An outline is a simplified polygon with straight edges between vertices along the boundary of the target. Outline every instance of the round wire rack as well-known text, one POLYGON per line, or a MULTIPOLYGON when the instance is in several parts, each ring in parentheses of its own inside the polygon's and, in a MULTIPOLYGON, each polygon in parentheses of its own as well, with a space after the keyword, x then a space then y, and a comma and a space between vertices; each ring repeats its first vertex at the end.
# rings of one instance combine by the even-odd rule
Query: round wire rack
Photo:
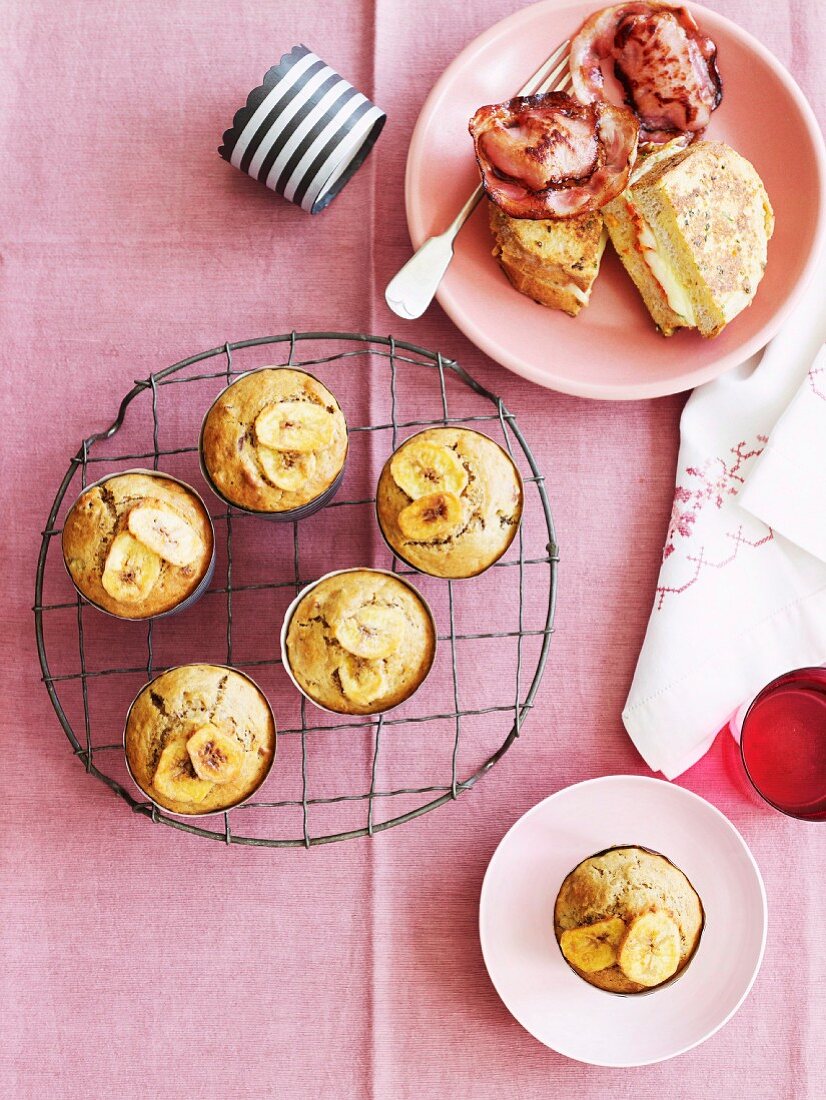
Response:
POLYGON ((34 617, 42 677, 60 723, 87 773, 104 783, 136 813, 173 828, 226 843, 274 847, 305 847, 377 834, 452 801, 473 788, 515 742, 532 707, 548 657, 556 602, 558 547, 544 478, 513 414, 454 360, 394 338, 335 332, 291 333, 220 345, 138 380, 122 401, 113 424, 83 440, 58 489, 44 529, 36 574, 34 617), (341 397, 343 373, 362 368, 361 384, 348 386, 357 396, 343 404, 350 432, 350 459, 342 488, 333 503, 306 520, 276 524, 227 507, 208 491, 199 472, 197 439, 202 416, 222 387, 262 362, 258 348, 285 345, 278 364, 310 370, 341 397), (126 709, 139 688, 163 669, 191 661, 231 665, 254 677, 270 699, 279 729, 275 767, 254 801, 196 821, 161 812, 134 787, 126 773, 121 736, 126 709), (119 470, 150 465, 196 486, 210 505, 219 557, 211 586, 200 601, 179 615, 141 625, 104 616, 75 594, 63 565, 59 538, 66 511, 87 483, 119 470), (437 663, 422 688, 406 703, 384 715, 354 718, 317 712, 289 685, 277 647, 284 609, 300 589, 329 570, 357 565, 383 566, 413 579, 434 610, 438 629, 437 663), (408 434, 439 425, 470 425, 498 439, 520 468, 525 485, 523 523, 508 553, 478 579, 451 581, 427 577, 401 564, 381 541, 374 518, 375 484, 385 459, 408 434))

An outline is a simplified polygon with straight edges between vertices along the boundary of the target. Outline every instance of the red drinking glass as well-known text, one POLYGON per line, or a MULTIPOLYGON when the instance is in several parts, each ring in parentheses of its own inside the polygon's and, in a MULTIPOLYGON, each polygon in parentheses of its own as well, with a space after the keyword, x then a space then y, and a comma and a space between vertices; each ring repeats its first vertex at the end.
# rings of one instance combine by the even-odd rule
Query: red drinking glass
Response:
POLYGON ((771 682, 753 700, 743 721, 740 745, 743 762, 748 776, 756 791, 773 807, 792 817, 812 821, 826 821, 826 668, 812 667, 790 671, 771 682))

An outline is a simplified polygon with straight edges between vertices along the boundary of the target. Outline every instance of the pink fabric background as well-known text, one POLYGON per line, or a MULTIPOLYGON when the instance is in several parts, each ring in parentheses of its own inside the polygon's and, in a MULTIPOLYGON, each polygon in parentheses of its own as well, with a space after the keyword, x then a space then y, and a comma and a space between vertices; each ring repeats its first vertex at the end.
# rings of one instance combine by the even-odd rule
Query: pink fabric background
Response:
MULTIPOLYGON (((405 149, 418 109, 440 71, 473 36, 516 6, 512 0, 419 6, 391 0, 257 4, 247 1, 10 0, 2 9, 0 236, 6 514, 2 527, 6 620, 3 636, 3 816, 0 1094, 14 1098, 185 1095, 193 1097, 513 1097, 639 1095, 812 1098, 823 1094, 826 943, 823 919, 824 830, 783 819, 751 795, 728 737, 680 781, 725 811, 748 840, 765 876, 770 905, 769 946, 758 982, 738 1016, 707 1044, 669 1064, 622 1072, 581 1066, 542 1048, 509 1017, 486 978, 476 935, 477 898, 486 863, 504 831, 535 801, 569 783, 606 773, 646 771, 621 727, 620 714, 647 619, 672 492, 681 397, 627 405, 589 403, 540 391, 484 360, 435 307, 420 323, 399 322, 385 310, 381 289, 409 251, 401 206, 405 149), (557 628, 549 668, 523 739, 488 778, 457 803, 374 839, 302 852, 230 849, 137 819, 74 760, 39 679, 30 608, 39 535, 58 481, 84 433, 108 421, 132 380, 215 343, 294 327, 389 332, 455 356, 513 407, 547 474, 563 555, 557 628), (311 219, 220 162, 214 149, 237 104, 283 50, 303 40, 386 110, 390 120, 367 164, 325 215, 311 219)), ((826 117, 825 44, 815 3, 715 0, 714 6, 756 34, 792 69, 822 121, 826 117)))

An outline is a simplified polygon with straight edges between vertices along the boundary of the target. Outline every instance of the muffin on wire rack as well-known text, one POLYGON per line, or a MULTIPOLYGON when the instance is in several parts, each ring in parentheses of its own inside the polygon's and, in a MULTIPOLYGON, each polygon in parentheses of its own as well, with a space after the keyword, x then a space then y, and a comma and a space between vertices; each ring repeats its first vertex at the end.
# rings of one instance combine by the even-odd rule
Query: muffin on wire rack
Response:
POLYGON ((85 599, 103 611, 122 619, 143 620, 170 614, 193 602, 207 589, 214 566, 214 534, 206 506, 193 488, 165 474, 148 470, 131 470, 104 478, 84 489, 69 511, 62 531, 62 554, 73 585, 85 599))
POLYGON ((267 778, 276 750, 276 727, 270 706, 258 686, 246 675, 230 667, 204 664, 191 664, 168 669, 143 687, 133 702, 126 717, 124 740, 127 767, 135 783, 154 804, 177 815, 194 816, 223 811, 239 805, 254 793, 267 778))
POLYGON ((379 478, 376 505, 378 524, 389 547, 401 560, 421 572, 440 578, 469 578, 484 572, 507 551, 518 531, 523 509, 523 484, 513 460, 496 442, 481 433, 462 427, 436 427, 418 433, 399 446, 386 463, 379 478))
POLYGON ((345 417, 335 397, 320 381, 303 371, 288 367, 264 367, 240 376, 222 391, 208 410, 201 429, 200 454, 203 474, 216 494, 227 503, 245 511, 291 522, 308 516, 330 502, 342 481, 348 450, 348 433, 345 417))
POLYGON ((355 569, 330 573, 300 593, 287 612, 282 631, 282 657, 286 671, 299 690, 318 707, 335 713, 356 715, 383 712, 404 702, 419 688, 432 667, 436 645, 435 621, 427 604, 413 586, 389 572, 372 569, 355 569))

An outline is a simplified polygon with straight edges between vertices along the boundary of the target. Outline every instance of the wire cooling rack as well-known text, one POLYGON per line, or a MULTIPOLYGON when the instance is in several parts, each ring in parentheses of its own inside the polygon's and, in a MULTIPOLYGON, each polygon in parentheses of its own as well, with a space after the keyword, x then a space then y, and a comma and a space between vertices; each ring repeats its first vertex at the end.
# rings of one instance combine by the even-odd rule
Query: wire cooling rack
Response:
POLYGON ((396 339, 350 333, 292 333, 219 345, 139 380, 123 400, 112 426, 83 440, 59 487, 42 536, 36 579, 34 615, 43 682, 73 750, 89 774, 104 783, 136 813, 174 828, 227 843, 275 847, 304 847, 376 834, 450 802, 474 787, 515 742, 533 703, 547 660, 554 620, 558 555, 554 525, 544 479, 512 413, 453 360, 396 339), (374 533, 373 507, 378 468, 403 437, 429 426, 465 424, 499 438, 521 470, 526 489, 523 524, 509 552, 483 576, 493 579, 483 591, 480 579, 452 581, 429 579, 392 558, 392 570, 412 577, 437 614, 439 652, 444 661, 440 692, 427 681, 411 701, 385 715, 354 719, 320 713, 289 687, 278 652, 279 607, 320 574, 352 564, 382 565, 375 560, 341 561, 342 551, 359 540, 369 539, 373 558, 388 551, 374 533), (278 525, 219 503, 198 479, 197 446, 199 420, 220 388, 264 361, 238 362, 269 345, 287 345, 280 364, 311 370, 336 392, 344 369, 366 366, 358 389, 366 423, 359 423, 345 401, 351 441, 369 441, 372 462, 362 463, 364 490, 353 495, 349 470, 338 496, 321 514, 327 526, 303 533, 316 518, 278 525), (83 487, 103 475, 148 464, 198 486, 212 511, 220 560, 211 587, 196 607, 151 624, 123 623, 102 615, 75 594, 63 569, 60 544, 61 520, 83 487), (125 776, 121 732, 127 704, 145 681, 183 660, 228 664, 256 677, 270 700, 279 727, 277 761, 255 800, 220 814, 181 820, 150 804, 125 776), (417 758, 432 756, 440 779, 416 783, 410 745, 426 748, 417 758), (244 660, 239 647, 262 630, 262 654, 244 660), (178 386, 213 388, 207 397, 188 400, 178 386), (266 575, 250 579, 244 572, 267 562, 266 575), (501 622, 498 608, 513 609, 516 621, 501 622), (484 630, 468 619, 479 612, 488 618, 484 630), (322 546, 325 562, 304 560, 322 546), (257 539, 246 548, 241 562, 239 538, 257 539), (458 651, 468 646, 487 647, 474 655, 458 651), (463 767, 466 741, 474 765, 463 767), (248 603, 245 625, 238 605, 248 603), (197 419, 186 428, 187 412, 197 419))

